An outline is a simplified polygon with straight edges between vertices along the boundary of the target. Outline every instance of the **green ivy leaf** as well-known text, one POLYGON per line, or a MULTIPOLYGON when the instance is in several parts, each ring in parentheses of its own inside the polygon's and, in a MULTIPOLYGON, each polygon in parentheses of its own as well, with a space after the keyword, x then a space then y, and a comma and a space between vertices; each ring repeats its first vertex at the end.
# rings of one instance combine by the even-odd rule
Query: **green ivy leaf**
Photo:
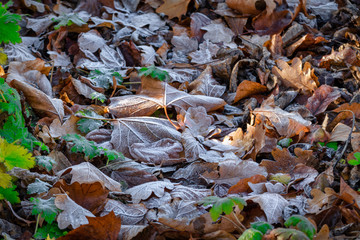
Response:
POLYGON ((93 141, 89 141, 85 138, 77 134, 68 134, 64 136, 63 135, 63 139, 69 142, 72 142, 73 146, 71 148, 71 152, 83 153, 91 159, 101 154, 98 148, 93 141))
POLYGON ((35 239, 46 239, 49 234, 50 238, 58 238, 67 234, 69 232, 59 229, 58 224, 54 222, 55 223, 49 224, 47 224, 39 228, 34 236, 35 239))
POLYGON ((55 219, 57 214, 58 214, 59 210, 55 205, 54 201, 55 199, 53 196, 52 198, 45 200, 46 199, 36 198, 30 198, 30 200, 33 204, 32 214, 35 215, 37 215, 40 214, 42 218, 43 217, 46 222, 51 224, 55 219))
POLYGON ((21 29, 18 23, 21 19, 20 15, 10 13, 10 12, 6 9, 14 2, 10 1, 3 5, 0 1, 0 44, 5 43, 6 44, 10 42, 14 44, 17 43, 21 43, 22 41, 21 36, 20 38, 19 30, 21 29))
POLYGON ((263 233, 264 234, 266 234, 267 231, 273 229, 274 227, 270 224, 266 222, 258 221, 260 222, 251 223, 251 228, 255 229, 263 233))
POLYGON ((113 87, 113 78, 114 76, 117 82, 117 85, 121 85, 123 80, 122 76, 117 72, 115 72, 108 70, 98 71, 100 70, 93 70, 95 71, 91 71, 88 77, 89 77, 91 81, 95 86, 100 87, 105 89, 109 89, 112 85, 113 87))
POLYGON ((298 215, 294 215, 287 219, 287 221, 283 224, 287 227, 294 226, 298 229, 303 232, 311 239, 313 238, 316 233, 316 229, 314 225, 306 218, 304 216, 298 215))
POLYGON ((13 185, 9 188, 4 188, 0 187, 0 200, 4 199, 8 200, 11 204, 20 203, 20 198, 18 197, 19 193, 14 189, 16 189, 16 185, 13 185))
POLYGON ((139 70, 139 75, 142 76, 150 76, 151 78, 158 79, 162 81, 166 81, 169 80, 170 77, 167 71, 161 70, 157 68, 153 65, 152 65, 148 67, 144 67, 139 70))
POLYGON ((29 184, 27 188, 27 193, 29 194, 40 193, 47 192, 52 185, 46 182, 42 181, 37 178, 36 178, 34 183, 29 184))
MULTIPOLYGON (((97 129, 103 125, 103 121, 99 120, 85 118, 81 118, 83 119, 78 120, 77 125, 79 130, 83 133, 89 133, 89 132, 94 130, 97 129)), ((93 111, 86 109, 83 110, 76 113, 83 115, 81 116, 86 116, 96 118, 103 118, 102 116, 98 114, 93 111)))
POLYGON ((94 92, 90 94, 91 99, 94 100, 98 100, 102 103, 104 103, 106 100, 107 99, 105 95, 101 93, 97 92, 94 92))
POLYGON ((209 212, 213 221, 216 221, 223 212, 226 214, 230 214, 233 210, 234 204, 238 205, 241 210, 246 206, 246 201, 243 199, 239 197, 235 196, 231 196, 223 198, 220 198, 216 196, 211 196, 207 197, 203 200, 198 203, 205 205, 204 206, 212 205, 212 207, 209 212))
POLYGON ((261 240, 263 236, 262 232, 259 231, 255 229, 251 228, 243 232, 243 234, 237 239, 240 240, 261 240))
POLYGON ((36 156, 35 159, 37 163, 37 165, 45 168, 48 172, 51 171, 51 170, 53 166, 56 162, 52 157, 46 156, 36 156))
POLYGON ((55 31, 56 30, 60 28, 62 26, 70 26, 73 24, 80 26, 87 24, 76 14, 78 13, 66 13, 68 14, 64 14, 58 17, 50 19, 54 22, 58 22, 58 24, 54 26, 55 31))
POLYGON ((290 138, 284 138, 278 141, 278 145, 280 145, 282 147, 286 147, 286 148, 290 146, 290 144, 294 141, 290 138))

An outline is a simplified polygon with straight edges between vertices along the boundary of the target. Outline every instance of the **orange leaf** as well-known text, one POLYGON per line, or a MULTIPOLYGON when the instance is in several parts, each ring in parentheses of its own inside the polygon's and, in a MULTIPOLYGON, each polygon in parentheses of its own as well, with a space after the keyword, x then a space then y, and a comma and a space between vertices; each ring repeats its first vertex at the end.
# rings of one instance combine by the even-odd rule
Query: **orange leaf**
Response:
POLYGON ((176 17, 180 19, 182 15, 186 14, 188 5, 190 1, 191 0, 165 0, 163 4, 155 11, 158 13, 163 13, 169 17, 169 19, 175 18, 176 17))
POLYGON ((242 179, 236 184, 230 187, 229 191, 228 189, 228 194, 232 194, 246 192, 251 192, 251 189, 248 184, 249 182, 251 183, 255 183, 266 182, 266 177, 258 174, 251 177, 242 179))
POLYGON ((268 90, 266 86, 259 84, 259 83, 246 80, 244 80, 238 85, 235 96, 234 103, 242 99, 246 98, 255 94, 258 94, 266 92, 268 90))

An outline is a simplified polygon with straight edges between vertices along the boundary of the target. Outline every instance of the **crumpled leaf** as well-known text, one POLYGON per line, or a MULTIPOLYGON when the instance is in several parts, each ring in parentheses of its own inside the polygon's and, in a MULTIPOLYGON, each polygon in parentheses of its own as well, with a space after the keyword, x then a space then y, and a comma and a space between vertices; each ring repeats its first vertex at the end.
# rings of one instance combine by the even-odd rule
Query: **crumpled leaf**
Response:
POLYGON ((313 93, 317 87, 318 83, 317 78, 314 74, 314 69, 311 69, 310 63, 306 62, 303 68, 301 59, 297 58, 293 58, 291 66, 282 59, 276 60, 277 66, 273 66, 272 73, 278 77, 284 86, 289 87, 300 90, 304 94, 313 93))
POLYGON ((38 179, 35 179, 35 182, 28 185, 27 189, 27 193, 29 194, 40 193, 47 192, 51 186, 49 183, 42 181, 38 179))
POLYGON ((68 173, 72 175, 71 181, 70 184, 73 184, 74 182, 83 183, 90 183, 99 182, 104 183, 105 187, 109 189, 111 191, 117 191, 121 192, 121 184, 115 181, 107 176, 99 170, 99 169, 88 162, 84 162, 77 165, 72 166, 58 172, 57 171, 57 176, 62 176, 68 173))
POLYGON ((247 178, 251 177, 255 175, 260 175, 267 176, 267 172, 264 168, 260 166, 255 162, 250 160, 238 162, 230 160, 219 163, 218 171, 215 170, 211 172, 206 172, 200 176, 203 178, 209 183, 226 184, 231 185, 235 185, 240 179, 247 178))
POLYGON ((185 157, 188 162, 194 161, 198 159, 201 154, 205 154, 206 153, 206 149, 205 148, 194 136, 192 132, 189 128, 186 128, 183 132, 181 136, 181 141, 184 147, 185 153, 185 157))
POLYGON ((103 239, 110 240, 117 240, 120 231, 121 225, 121 219, 115 216, 114 212, 110 212, 110 213, 104 216, 100 217, 93 217, 87 216, 88 224, 83 225, 71 231, 62 237, 58 238, 60 240, 80 239, 84 239, 103 240, 103 239))
POLYGON ((82 225, 90 223, 86 217, 96 217, 91 212, 77 204, 70 198, 65 194, 58 194, 55 199, 55 203, 56 207, 62 210, 63 210, 58 216, 57 221, 60 229, 64 229, 71 225, 74 229, 78 228, 82 225))
POLYGON ((124 156, 131 157, 130 150, 132 144, 137 143, 152 143, 164 138, 169 138, 175 140, 180 141, 180 133, 170 124, 168 120, 164 119, 149 117, 131 117, 127 118, 121 118, 113 122, 114 126, 114 129, 111 136, 111 141, 110 141, 113 145, 115 150, 122 152, 124 156))
POLYGON ((197 209, 195 201, 176 200, 171 203, 166 204, 161 206, 158 210, 158 217, 160 218, 164 218, 178 220, 184 220, 188 223, 193 219, 201 215, 201 212, 197 209))
POLYGON ((165 189, 170 190, 174 189, 175 185, 170 182, 158 181, 154 181, 156 182, 150 182, 139 185, 126 190, 125 193, 129 194, 133 197, 132 198, 133 203, 138 203, 142 200, 146 200, 147 199, 153 194, 157 197, 163 197, 165 193, 165 189))
POLYGON ((330 104, 338 98, 340 97, 340 91, 339 91, 328 85, 322 85, 317 89, 316 89, 312 97, 309 98, 306 104, 306 106, 311 112, 315 117, 316 115, 324 112, 328 106, 330 104))
POLYGON ((235 103, 240 100, 251 96, 257 94, 263 93, 267 91, 268 90, 266 86, 259 84, 259 83, 246 80, 244 80, 239 84, 237 88, 235 97, 234 102, 235 103))

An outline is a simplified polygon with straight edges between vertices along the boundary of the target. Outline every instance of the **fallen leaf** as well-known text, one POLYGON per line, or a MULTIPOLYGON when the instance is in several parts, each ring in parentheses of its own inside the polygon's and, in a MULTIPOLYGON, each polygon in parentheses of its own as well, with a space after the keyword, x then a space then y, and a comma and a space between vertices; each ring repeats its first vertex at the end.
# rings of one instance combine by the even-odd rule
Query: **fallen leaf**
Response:
POLYGON ((80 184, 79 182, 75 182, 69 185, 61 178, 58 182, 53 185, 54 188, 58 188, 66 192, 69 197, 79 205, 93 213, 100 207, 105 204, 109 191, 105 188, 101 182, 88 183, 84 183, 80 184))
POLYGON ((110 213, 104 216, 100 217, 87 217, 89 223, 81 226, 78 228, 71 231, 64 236, 57 239, 64 240, 86 240, 90 239, 97 240, 114 240, 118 239, 118 237, 121 227, 121 219, 115 216, 114 212, 110 212, 110 213))
POLYGON ((328 129, 332 129, 334 127, 340 122, 344 120, 351 119, 352 119, 354 112, 355 118, 360 118, 360 103, 357 103, 356 102, 349 104, 350 103, 345 103, 341 105, 337 108, 333 110, 334 112, 339 113, 332 122, 328 125, 328 129))
POLYGON ((99 170, 99 169, 88 162, 84 162, 77 165, 69 167, 61 171, 57 172, 57 175, 61 177, 62 176, 68 173, 72 175, 71 182, 70 184, 77 182, 81 184, 84 183, 90 183, 99 182, 104 183, 104 186, 111 191, 115 191, 122 192, 120 183, 117 182, 107 176, 99 170))
POLYGON ((266 177, 265 177, 262 175, 254 175, 253 177, 241 179, 239 182, 229 188, 231 189, 228 190, 228 194, 233 194, 245 192, 251 192, 251 189, 249 185, 248 186, 249 181, 251 183, 255 183, 266 182, 266 177))
POLYGON ((230 160, 219 163, 219 170, 215 170, 211 172, 206 172, 201 175, 202 179, 203 178, 209 183, 223 184, 227 184, 231 186, 236 184, 239 180, 251 177, 255 175, 262 175, 266 177, 268 174, 264 168, 256 163, 250 160, 243 161, 239 162, 230 160))
POLYGON ((354 66, 360 66, 360 61, 357 56, 358 51, 354 49, 350 46, 341 46, 338 51, 336 51, 332 50, 331 54, 322 57, 320 64, 320 67, 330 69, 331 66, 335 66, 344 67, 356 65, 354 66))
POLYGON ((318 189, 313 189, 311 190, 311 194, 313 198, 308 200, 308 205, 306 209, 311 215, 311 213, 315 214, 326 208, 330 207, 335 200, 337 199, 335 195, 333 194, 335 193, 333 189, 329 188, 325 188, 324 192, 318 189))
POLYGON ((157 197, 159 198, 165 195, 165 189, 170 190, 174 189, 175 185, 170 182, 158 181, 154 181, 156 182, 150 182, 139 185, 126 190, 125 193, 130 194, 132 197, 132 202, 134 203, 138 203, 142 200, 146 200, 153 194, 157 197))
POLYGON ((266 86, 259 84, 259 83, 246 80, 243 80, 238 86, 236 92, 235 98, 233 103, 239 102, 238 101, 251 96, 254 95, 263 93, 267 91, 268 90, 266 86))
POLYGON ((340 193, 339 191, 340 198, 349 204, 354 204, 355 207, 359 209, 360 209, 360 196, 359 192, 358 192, 353 189, 345 182, 343 178, 341 178, 340 183, 340 193))
POLYGON ((168 120, 159 118, 149 117, 131 117, 127 118, 121 118, 113 122, 114 126, 110 141, 113 145, 115 150, 123 153, 127 157, 131 157, 130 150, 132 144, 137 143, 152 143, 160 140, 164 138, 169 138, 178 141, 180 141, 181 134, 170 124, 168 120))
POLYGON ((163 13, 169 17, 169 19, 175 18, 176 17, 180 20, 182 15, 186 14, 188 5, 190 1, 191 0, 165 0, 163 4, 158 8, 156 10, 157 13, 163 13))
POLYGON ((58 194, 55 199, 55 203, 56 207, 62 210, 64 210, 58 215, 57 219, 58 225, 60 229, 64 229, 71 225, 74 230, 82 225, 90 223, 89 222, 86 217, 96 217, 91 212, 77 204, 70 198, 65 194, 58 194))
POLYGON ((316 89, 312 97, 309 98, 307 102, 306 106, 311 112, 314 116, 324 112, 327 108, 329 104, 330 104, 338 98, 340 97, 340 91, 337 90, 330 86, 326 85, 322 85, 317 89, 316 89))
POLYGON ((227 4, 229 8, 236 10, 240 12, 245 15, 248 14, 253 15, 257 15, 266 9, 266 1, 248 0, 226 0, 226 4, 227 4))
POLYGON ((293 58, 291 66, 282 59, 276 60, 277 66, 273 66, 272 73, 277 76, 285 87, 291 87, 295 89, 298 89, 304 94, 312 93, 317 87, 318 83, 317 78, 314 73, 314 69, 311 69, 310 63, 306 62, 302 68, 302 61, 298 58, 293 58))

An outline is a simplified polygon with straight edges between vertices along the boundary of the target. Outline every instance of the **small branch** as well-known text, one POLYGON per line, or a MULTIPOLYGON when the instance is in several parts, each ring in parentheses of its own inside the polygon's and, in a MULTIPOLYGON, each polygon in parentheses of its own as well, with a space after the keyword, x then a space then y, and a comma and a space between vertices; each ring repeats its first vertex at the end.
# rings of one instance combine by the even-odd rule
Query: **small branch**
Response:
POLYGON ((9 207, 15 217, 24 222, 29 226, 30 224, 34 222, 35 221, 29 221, 25 219, 22 218, 15 213, 12 207, 10 202, 6 200, 5 201, 9 207))

